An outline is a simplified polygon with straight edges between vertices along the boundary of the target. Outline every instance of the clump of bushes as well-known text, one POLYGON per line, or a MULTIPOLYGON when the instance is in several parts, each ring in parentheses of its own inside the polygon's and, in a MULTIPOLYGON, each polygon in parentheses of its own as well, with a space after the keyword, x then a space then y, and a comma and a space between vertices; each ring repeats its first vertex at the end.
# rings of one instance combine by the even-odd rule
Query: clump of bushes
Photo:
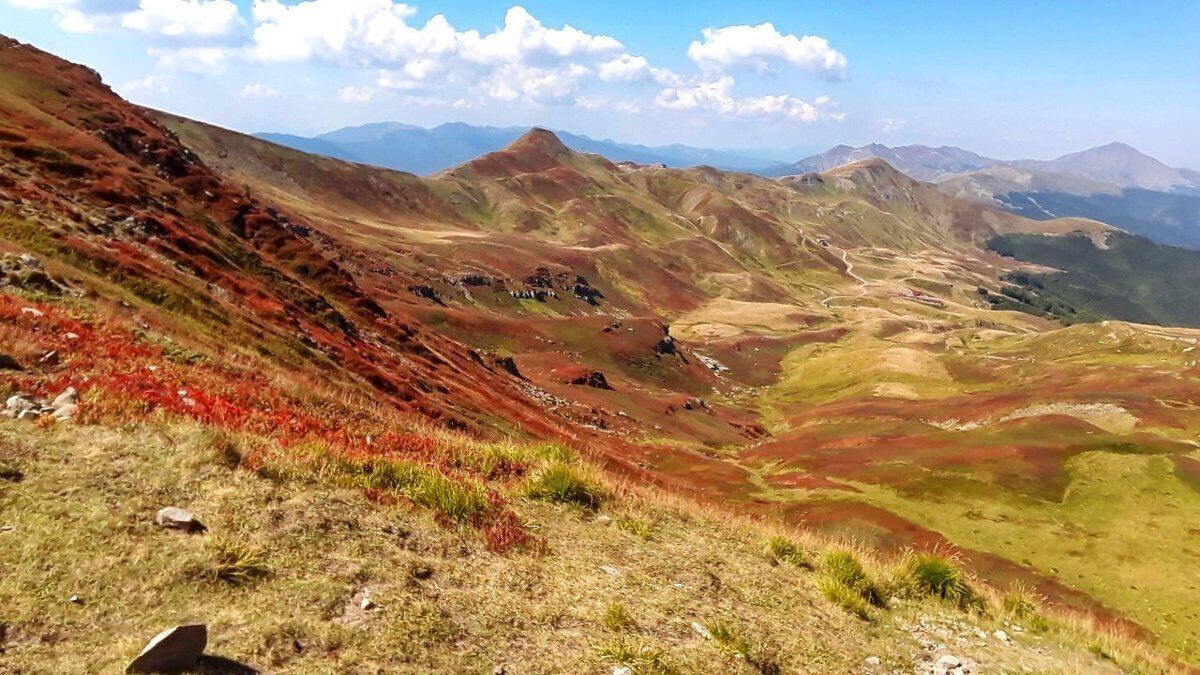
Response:
POLYGON ((808 554, 800 547, 789 539, 782 536, 772 536, 764 544, 764 554, 773 562, 777 564, 784 563, 803 568, 810 568, 811 564, 808 558, 808 554))
POLYGON ((525 494, 531 498, 554 503, 572 505, 593 509, 599 506, 606 496, 603 488, 597 480, 585 474, 578 468, 560 460, 555 460, 548 463, 534 473, 526 483, 525 494))

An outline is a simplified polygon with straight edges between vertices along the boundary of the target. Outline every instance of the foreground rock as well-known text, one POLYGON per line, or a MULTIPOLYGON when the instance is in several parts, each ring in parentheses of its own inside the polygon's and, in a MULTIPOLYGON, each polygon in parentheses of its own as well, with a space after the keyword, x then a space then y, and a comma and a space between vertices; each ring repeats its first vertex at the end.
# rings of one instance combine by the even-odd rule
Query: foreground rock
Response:
POLYGON ((174 627, 157 635, 145 646, 140 654, 127 666, 126 673, 151 673, 179 671, 193 667, 201 657, 207 644, 207 627, 201 623, 174 627))
POLYGON ((197 532, 205 529, 204 525, 190 512, 176 507, 166 507, 157 512, 154 520, 156 525, 165 528, 182 530, 190 532, 197 532))

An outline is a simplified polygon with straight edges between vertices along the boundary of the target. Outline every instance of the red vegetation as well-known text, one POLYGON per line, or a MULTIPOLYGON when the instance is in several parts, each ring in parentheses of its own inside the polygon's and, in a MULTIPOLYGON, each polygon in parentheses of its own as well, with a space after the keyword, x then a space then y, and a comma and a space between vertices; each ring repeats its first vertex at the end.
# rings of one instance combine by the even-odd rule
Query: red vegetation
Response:
MULTIPOLYGON (((77 389, 85 401, 79 422, 116 424, 142 421, 157 413, 189 419, 213 429, 256 435, 273 440, 284 450, 317 441, 342 458, 403 460, 434 468, 450 479, 486 486, 488 480, 509 480, 523 476, 528 467, 512 461, 504 462, 486 475, 460 461, 460 456, 438 438, 392 429, 388 423, 328 404, 304 401, 287 394, 252 363, 228 364, 170 356, 164 348, 139 341, 129 332, 94 318, 78 317, 57 306, 28 302, 0 293, 0 327, 8 341, 23 343, 27 351, 57 354, 56 365, 47 365, 36 371, 5 376, 9 390, 51 397, 71 386, 77 389)), ((490 549, 504 551, 529 542, 530 538, 498 492, 488 490, 489 510, 469 522, 482 532, 490 549)), ((266 458, 252 455, 242 460, 248 468, 259 468, 266 458)))

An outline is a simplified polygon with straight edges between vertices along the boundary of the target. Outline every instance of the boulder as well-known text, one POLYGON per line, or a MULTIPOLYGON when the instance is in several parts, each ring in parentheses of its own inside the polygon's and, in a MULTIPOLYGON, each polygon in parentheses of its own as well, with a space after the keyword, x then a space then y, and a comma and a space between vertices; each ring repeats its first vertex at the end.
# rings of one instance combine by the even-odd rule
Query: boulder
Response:
POLYGON ((165 507, 157 512, 154 521, 156 525, 166 528, 184 530, 190 532, 196 532, 204 529, 203 524, 195 518, 193 514, 185 510, 174 507, 165 507))
POLYGON ((193 667, 201 657, 207 644, 207 627, 202 624, 176 626, 160 633, 152 639, 126 669, 125 673, 150 673, 180 671, 193 667))

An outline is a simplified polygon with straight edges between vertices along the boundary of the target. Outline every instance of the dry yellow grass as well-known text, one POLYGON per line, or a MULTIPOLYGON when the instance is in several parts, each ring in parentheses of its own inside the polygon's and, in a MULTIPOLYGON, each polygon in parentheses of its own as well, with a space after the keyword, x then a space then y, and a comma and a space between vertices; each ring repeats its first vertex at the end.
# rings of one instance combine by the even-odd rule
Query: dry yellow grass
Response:
MULTIPOLYGON (((994 629, 998 619, 968 615, 933 601, 906 601, 900 608, 875 610, 875 622, 867 624, 820 597, 816 574, 796 566, 774 564, 762 547, 766 538, 784 535, 816 555, 831 550, 832 542, 711 511, 684 498, 613 482, 599 514, 573 506, 519 500, 517 513, 546 543, 535 552, 494 555, 469 531, 436 525, 427 511, 375 504, 356 491, 334 487, 302 475, 272 480, 230 465, 227 449, 201 428, 164 424, 121 430, 61 426, 43 429, 9 421, 0 425, 0 459, 23 473, 21 481, 0 483, 0 559, 0 592, 5 630, 0 672, 115 672, 164 626, 197 621, 210 625, 210 652, 271 672, 488 672, 500 665, 512 673, 606 672, 623 659, 640 672, 858 672, 871 655, 882 659, 884 669, 910 670, 929 656, 909 628, 923 617, 994 629), (270 574, 251 574, 236 585, 193 573, 212 563, 212 538, 239 541, 270 574), (151 523, 155 510, 169 504, 191 509, 210 528, 205 536, 159 530, 151 523), (647 539, 615 525, 623 519, 655 524, 647 539), (376 606, 364 611, 358 604, 365 594, 376 606)), ((1089 645, 1130 667, 1156 671, 1123 641, 1070 627, 1019 636, 1015 646, 946 638, 945 650, 976 661, 988 672, 1030 667, 1041 672, 1116 672, 1113 663, 1088 651, 1089 645)), ((889 563, 855 550, 872 578, 886 577, 889 563)))

